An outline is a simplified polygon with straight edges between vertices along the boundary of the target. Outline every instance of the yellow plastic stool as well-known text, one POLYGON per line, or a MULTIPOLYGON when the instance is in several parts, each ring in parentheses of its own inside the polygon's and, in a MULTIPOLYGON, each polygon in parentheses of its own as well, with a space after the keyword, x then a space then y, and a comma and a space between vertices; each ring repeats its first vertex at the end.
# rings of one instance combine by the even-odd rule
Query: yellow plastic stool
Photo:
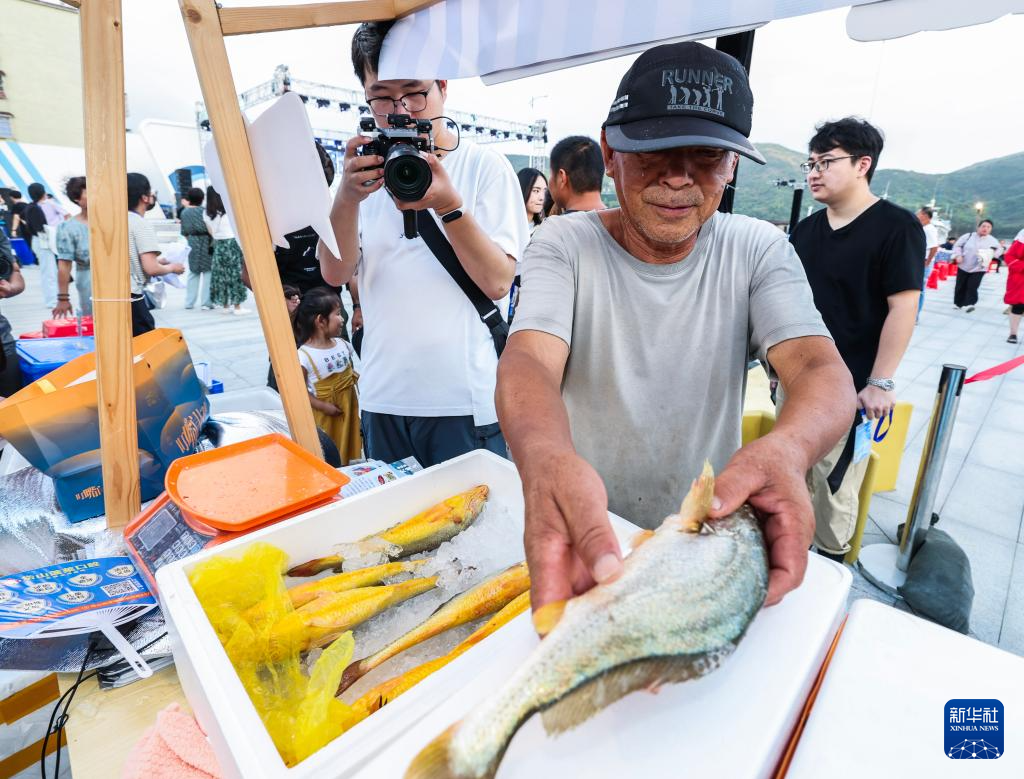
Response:
POLYGON ((913 409, 913 404, 905 402, 897 402, 895 405, 892 423, 884 439, 880 442, 873 444, 873 452, 878 454, 880 460, 878 464, 874 485, 874 492, 881 492, 895 489, 897 482, 900 465, 905 446, 913 409))
POLYGON ((876 489, 876 481, 879 471, 881 458, 877 452, 872 451, 869 456, 869 460, 858 495, 858 515, 854 534, 850 542, 851 548, 844 558, 844 563, 853 564, 858 559, 861 548, 863 535, 867 521, 871 498, 876 489))

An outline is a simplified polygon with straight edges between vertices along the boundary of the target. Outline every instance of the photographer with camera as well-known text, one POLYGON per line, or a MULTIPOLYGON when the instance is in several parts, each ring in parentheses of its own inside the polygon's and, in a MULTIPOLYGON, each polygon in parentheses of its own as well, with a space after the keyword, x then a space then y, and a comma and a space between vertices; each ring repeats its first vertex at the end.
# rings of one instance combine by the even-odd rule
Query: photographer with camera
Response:
POLYGON ((388 461, 412 455, 426 467, 479 447, 507 454, 494 406, 497 355, 508 329, 498 310, 505 310, 517 260, 528 240, 519 185, 510 163, 497 152, 476 144, 460 143, 443 118, 448 82, 410 79, 380 80, 377 76, 381 46, 391 22, 361 24, 352 41, 353 68, 364 86, 376 129, 367 126, 347 144, 341 183, 330 215, 342 258, 338 261, 321 242, 319 252, 324 279, 335 286, 348 282, 358 269, 361 309, 366 320, 359 394, 367 456, 388 461))
MULTIPOLYGON (((21 375, 16 350, 16 344, 9 321, 0 313, 0 401, 21 389, 21 375)), ((5 232, 0 229, 0 300, 17 296, 25 290, 25 283, 18 264, 15 258, 11 244, 5 232)))

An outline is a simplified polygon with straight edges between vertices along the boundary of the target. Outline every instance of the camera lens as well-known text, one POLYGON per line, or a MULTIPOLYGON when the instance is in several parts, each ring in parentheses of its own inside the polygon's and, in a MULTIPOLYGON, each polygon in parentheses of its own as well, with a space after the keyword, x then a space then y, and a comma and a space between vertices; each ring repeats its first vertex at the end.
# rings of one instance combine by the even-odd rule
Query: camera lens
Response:
POLYGON ((397 143, 388 151, 384 166, 384 183, 390 193, 396 198, 403 201, 416 201, 423 198, 432 181, 432 174, 428 162, 420 156, 416 148, 409 144, 397 143))

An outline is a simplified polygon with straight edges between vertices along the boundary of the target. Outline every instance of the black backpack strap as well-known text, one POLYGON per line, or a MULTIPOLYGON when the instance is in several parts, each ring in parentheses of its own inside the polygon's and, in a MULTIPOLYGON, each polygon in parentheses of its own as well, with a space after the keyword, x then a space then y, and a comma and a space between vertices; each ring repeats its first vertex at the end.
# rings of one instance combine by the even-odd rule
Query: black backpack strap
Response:
POLYGON ((472 304, 481 320, 489 330, 493 340, 496 353, 500 357, 505 345, 509 332, 509 326, 495 305, 470 277, 461 264, 453 248, 432 216, 426 211, 418 211, 416 215, 417 227, 420 235, 434 255, 472 304))

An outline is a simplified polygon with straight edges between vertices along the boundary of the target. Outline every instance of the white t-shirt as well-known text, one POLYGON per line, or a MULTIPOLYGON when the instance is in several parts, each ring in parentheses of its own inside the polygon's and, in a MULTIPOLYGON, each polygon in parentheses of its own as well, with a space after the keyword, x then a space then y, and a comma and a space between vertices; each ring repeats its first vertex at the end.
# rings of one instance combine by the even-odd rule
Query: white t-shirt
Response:
MULTIPOLYGON (((410 241, 403 236, 403 215, 383 188, 369 196, 360 206, 361 257, 358 268, 359 292, 365 327, 361 356, 360 403, 362 409, 385 414, 428 417, 473 415, 476 426, 497 422, 494 401, 497 359, 491 336, 470 302, 420 237, 410 241)), ((519 185, 509 161, 494 150, 465 141, 441 162, 463 202, 463 211, 471 213, 481 228, 510 257, 519 259, 528 240, 519 185)), ((507 311, 508 300, 496 301, 499 311, 507 311)))
POLYGON ((222 240, 235 238, 230 222, 224 214, 219 215, 212 220, 204 210, 203 219, 214 240, 222 240))
POLYGON ((937 248, 940 244, 938 237, 938 232, 936 228, 933 224, 930 223, 923 226, 926 240, 926 253, 925 258, 927 259, 932 248, 937 248))
POLYGON ((310 393, 315 393, 314 383, 327 378, 331 375, 344 372, 353 362, 352 347, 348 342, 342 339, 335 339, 332 347, 325 349, 313 347, 307 344, 302 346, 298 351, 300 364, 306 372, 307 380, 307 388, 310 393))

